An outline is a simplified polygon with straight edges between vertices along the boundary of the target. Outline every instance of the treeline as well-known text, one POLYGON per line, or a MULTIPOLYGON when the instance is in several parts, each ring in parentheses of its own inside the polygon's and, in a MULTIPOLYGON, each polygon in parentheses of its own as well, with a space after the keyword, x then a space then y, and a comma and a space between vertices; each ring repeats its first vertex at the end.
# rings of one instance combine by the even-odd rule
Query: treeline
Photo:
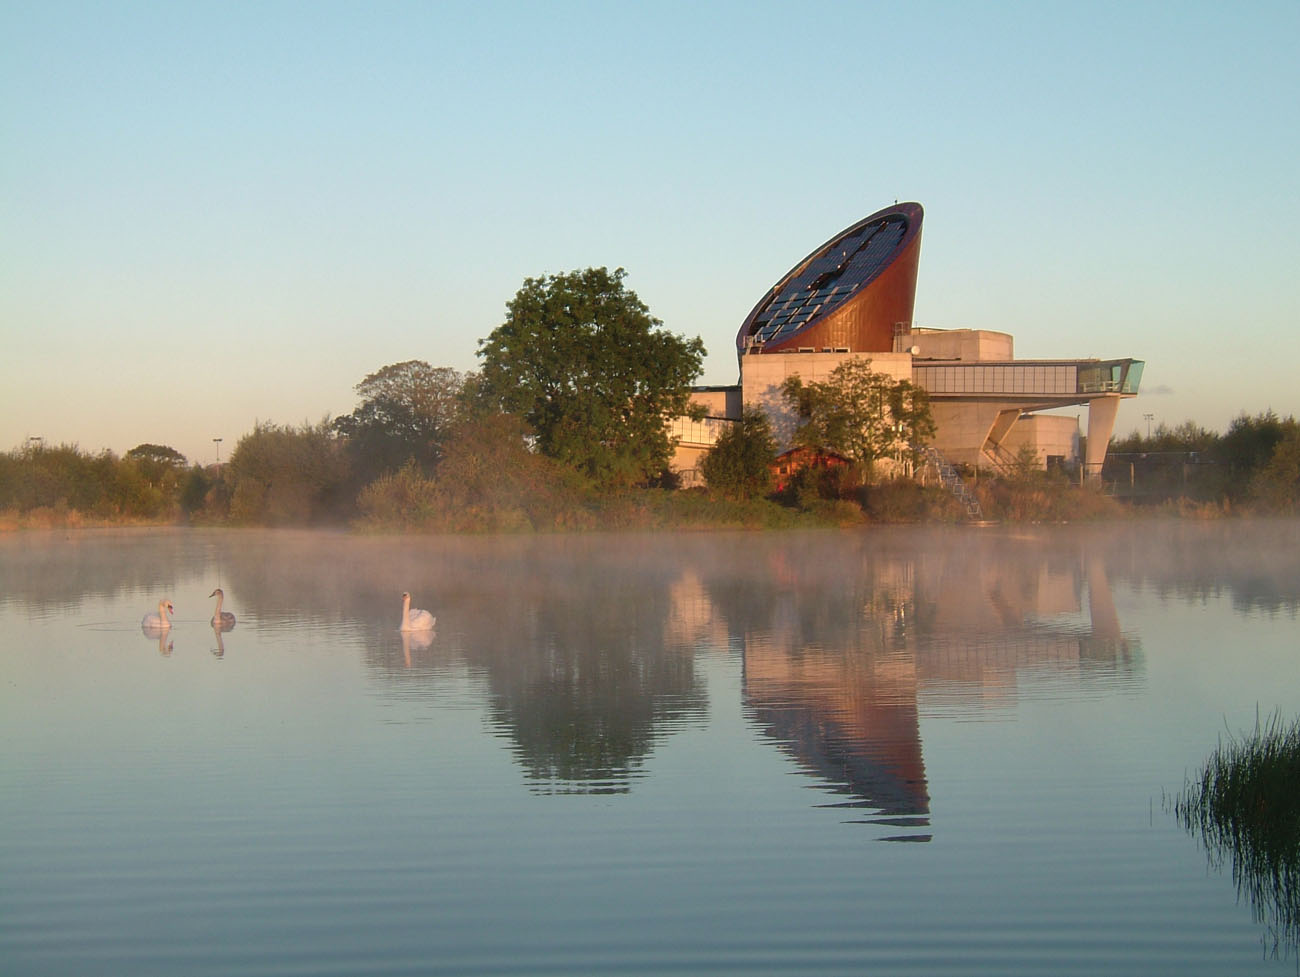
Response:
MULTIPOLYGON (((0 524, 27 525, 141 521, 260 526, 351 524, 373 529, 480 532, 636 527, 840 525, 870 521, 958 521, 972 517, 971 505, 935 483, 921 450, 936 431, 925 391, 872 370, 868 359, 846 360, 821 381, 790 380, 780 389, 790 417, 800 419, 791 436, 796 452, 778 457, 770 417, 755 408, 727 427, 699 467, 707 488, 675 492, 669 420, 703 415, 690 403, 691 387, 702 371, 703 343, 669 333, 624 283, 625 272, 597 268, 528 280, 506 307, 505 321, 479 343, 480 370, 469 374, 414 359, 381 367, 357 383, 358 406, 348 415, 295 426, 260 421, 238 441, 225 466, 198 467, 166 445, 140 444, 123 457, 32 443, 0 456, 0 524)), ((1300 493, 1300 438, 1295 420, 1270 414, 1239 418, 1222 437, 1187 424, 1116 443, 1106 477, 1113 488, 1141 483, 1157 492, 1262 511, 1295 512, 1300 493)), ((1069 520, 1121 513, 1115 500, 1042 468, 1032 450, 1001 478, 979 474, 972 488, 984 519, 1069 520)))
POLYGON ((1146 437, 1137 431, 1111 444, 1104 475, 1116 495, 1147 503, 1190 502, 1212 505, 1227 511, 1250 511, 1265 514, 1293 514, 1300 510, 1300 423, 1292 416, 1282 418, 1271 410, 1255 415, 1240 414, 1222 434, 1186 421, 1172 428, 1162 423, 1146 437))
POLYGON ((74 445, 45 446, 43 442, 29 443, 18 450, 0 453, 0 524, 22 522, 39 525, 62 525, 86 522, 147 522, 172 521, 184 514, 204 507, 211 480, 201 468, 188 466, 182 454, 167 446, 143 443, 120 457, 111 452, 86 453, 74 445))

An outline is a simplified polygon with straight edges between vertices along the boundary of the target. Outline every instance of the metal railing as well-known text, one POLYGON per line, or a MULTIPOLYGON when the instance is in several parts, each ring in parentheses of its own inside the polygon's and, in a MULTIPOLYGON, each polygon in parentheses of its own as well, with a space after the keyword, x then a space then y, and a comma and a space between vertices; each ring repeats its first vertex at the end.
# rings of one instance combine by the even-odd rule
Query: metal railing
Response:
POLYGON ((980 503, 951 464, 934 448, 927 446, 920 448, 920 454, 926 465, 934 468, 940 484, 962 503, 970 521, 983 522, 984 518, 980 503))

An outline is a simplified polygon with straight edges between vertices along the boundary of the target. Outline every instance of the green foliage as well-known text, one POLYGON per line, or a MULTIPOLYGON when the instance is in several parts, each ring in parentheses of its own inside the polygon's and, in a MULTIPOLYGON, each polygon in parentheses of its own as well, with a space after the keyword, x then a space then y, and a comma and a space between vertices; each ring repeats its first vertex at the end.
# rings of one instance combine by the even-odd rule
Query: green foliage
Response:
POLYGON ((186 470, 186 459, 180 452, 169 446, 147 443, 136 446, 126 452, 125 461, 133 466, 142 478, 163 497, 170 499, 176 498, 186 470))
POLYGON ((443 444, 459 410, 459 400, 467 377, 463 374, 447 367, 433 367, 424 361, 412 360, 385 366, 364 378, 355 388, 363 401, 352 413, 335 419, 333 428, 345 437, 355 474, 367 480, 382 473, 395 470, 411 459, 426 473, 432 472, 440 459, 443 444))
POLYGON ((912 523, 923 522, 953 524, 962 522, 968 517, 964 505, 948 491, 938 486, 925 486, 909 478, 899 478, 870 486, 865 492, 865 510, 872 520, 884 523, 912 523))
POLYGON ((151 462, 171 468, 184 468, 186 461, 185 456, 175 449, 168 446, 149 443, 142 443, 127 451, 125 458, 139 462, 151 462))
POLYGON ((897 439, 904 444, 914 469, 921 448, 933 439, 938 429, 932 414, 928 392, 905 379, 894 382, 889 395, 889 405, 890 413, 897 427, 897 439))
POLYGON ((584 488, 568 469, 539 454, 530 444, 531 432, 518 416, 498 413, 481 416, 456 427, 437 477, 450 526, 473 531, 497 531, 521 528, 546 529, 564 528, 575 508, 584 488))
POLYGON ((1188 831, 1197 833, 1213 864, 1220 865, 1229 860, 1239 893, 1248 896, 1257 920, 1265 924, 1271 937, 1272 951, 1300 952, 1300 790, 1300 720, 1285 726, 1277 715, 1267 725, 1241 737, 1232 737, 1213 752, 1195 781, 1191 781, 1173 803, 1174 813, 1188 831))
POLYGON ((508 304, 506 320, 479 344, 484 369, 475 393, 504 412, 522 416, 533 431, 542 454, 558 460, 602 486, 615 487, 648 483, 667 468, 672 448, 667 431, 667 420, 688 411, 689 386, 701 372, 704 347, 698 338, 690 340, 668 333, 635 294, 623 285, 624 269, 611 273, 604 267, 528 280, 508 304))
POLYGON ((794 437, 795 443, 815 450, 833 452, 854 461, 869 479, 876 460, 899 453, 915 451, 934 436, 935 426, 926 393, 905 380, 894 381, 889 376, 872 370, 869 359, 858 358, 843 361, 822 381, 805 381, 797 376, 789 377, 782 386, 782 394, 804 420, 794 437))
POLYGON ((1267 512, 1294 514, 1300 510, 1300 427, 1293 425, 1275 445, 1269 461, 1257 471, 1252 480, 1251 487, 1252 498, 1259 507, 1267 512))
POLYGON ((237 523, 275 526, 312 523, 345 516, 350 510, 346 492, 349 468, 347 458, 328 421, 324 420, 315 425, 305 424, 298 428, 258 422, 252 432, 240 439, 223 473, 230 492, 230 518, 237 523))
POLYGON ((1043 480, 1049 475, 1040 464, 1038 454, 1033 445, 1023 444, 1017 451, 1011 466, 1010 480, 1020 485, 1030 485, 1043 480))
POLYGON ((1213 450, 1221 436, 1188 420, 1171 428, 1161 421, 1149 438, 1136 431, 1126 437, 1112 442, 1108 451, 1120 453, 1184 452, 1201 452, 1213 450))
POLYGON ((979 481, 974 490, 986 519, 1018 523, 1088 521, 1119 518, 1127 511, 1114 499, 1090 485, 1081 487, 1059 472, 1037 470, 1026 478, 1012 477, 979 481))
POLYGON ((363 488, 358 498, 358 507, 361 517, 361 525, 373 528, 401 527, 405 528, 432 529, 438 527, 442 504, 435 481, 422 473, 413 459, 395 472, 384 474, 363 488))
POLYGON ((1280 418, 1271 410, 1255 415, 1239 414, 1222 436, 1187 421, 1171 429, 1161 424, 1149 438, 1136 433, 1112 443, 1108 454, 1106 476, 1119 493, 1143 500, 1158 502, 1175 500, 1213 504, 1192 510, 1222 513, 1233 511, 1290 512, 1295 510, 1296 494, 1288 460, 1295 449, 1286 445, 1300 435, 1300 425, 1294 417, 1280 418))
POLYGON ((701 461, 701 471, 709 489, 724 497, 739 500, 766 495, 772 488, 771 465, 776 456, 776 444, 770 421, 765 412, 756 407, 748 405, 743 408, 741 420, 723 430, 713 447, 701 461))
POLYGON ((466 418, 452 427, 436 477, 425 477, 412 462, 395 473, 381 477, 363 490, 358 501, 363 525, 371 528, 404 527, 429 531, 486 532, 557 529, 590 524, 589 514, 582 505, 583 493, 572 472, 530 448, 528 428, 515 416, 496 413, 466 418))
MULTIPOLYGON (((1285 439, 1300 433, 1300 426, 1293 416, 1281 420, 1271 409, 1253 417, 1241 413, 1231 424, 1214 449, 1214 457, 1226 472, 1225 494, 1234 503, 1244 502, 1261 487, 1270 499, 1285 486, 1271 478, 1272 488, 1261 486, 1255 476, 1269 464, 1279 444, 1285 439)), ((1279 467, 1276 477, 1283 478, 1285 473, 1279 467)))
POLYGON ((55 447, 29 446, 16 452, 0 454, 0 508, 23 513, 46 509, 65 514, 74 513, 99 520, 138 519, 155 520, 171 514, 175 483, 150 483, 137 459, 120 459, 107 450, 91 456, 75 446, 66 444, 55 447))

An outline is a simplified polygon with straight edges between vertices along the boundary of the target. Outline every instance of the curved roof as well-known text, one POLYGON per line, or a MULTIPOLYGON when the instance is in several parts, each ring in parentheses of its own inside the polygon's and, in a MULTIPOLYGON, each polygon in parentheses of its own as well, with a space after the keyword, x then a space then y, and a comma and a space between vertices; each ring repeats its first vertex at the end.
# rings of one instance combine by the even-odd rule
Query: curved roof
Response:
POLYGON ((882 209, 844 230, 803 259, 772 288, 748 315, 737 336, 738 353, 783 351, 798 348, 841 348, 856 351, 891 351, 895 323, 911 323, 923 211, 921 204, 909 202, 882 209))

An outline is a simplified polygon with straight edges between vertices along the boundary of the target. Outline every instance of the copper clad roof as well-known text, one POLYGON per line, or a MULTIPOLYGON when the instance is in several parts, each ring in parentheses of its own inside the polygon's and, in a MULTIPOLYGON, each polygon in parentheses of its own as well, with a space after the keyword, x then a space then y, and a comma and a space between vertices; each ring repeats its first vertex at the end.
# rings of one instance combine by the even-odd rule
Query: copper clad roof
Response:
POLYGON ((912 323, 923 208, 917 203, 902 203, 880 210, 845 229, 802 260, 773 287, 748 315, 737 336, 737 353, 787 351, 800 348, 841 349, 860 352, 891 351, 896 323, 912 323))

